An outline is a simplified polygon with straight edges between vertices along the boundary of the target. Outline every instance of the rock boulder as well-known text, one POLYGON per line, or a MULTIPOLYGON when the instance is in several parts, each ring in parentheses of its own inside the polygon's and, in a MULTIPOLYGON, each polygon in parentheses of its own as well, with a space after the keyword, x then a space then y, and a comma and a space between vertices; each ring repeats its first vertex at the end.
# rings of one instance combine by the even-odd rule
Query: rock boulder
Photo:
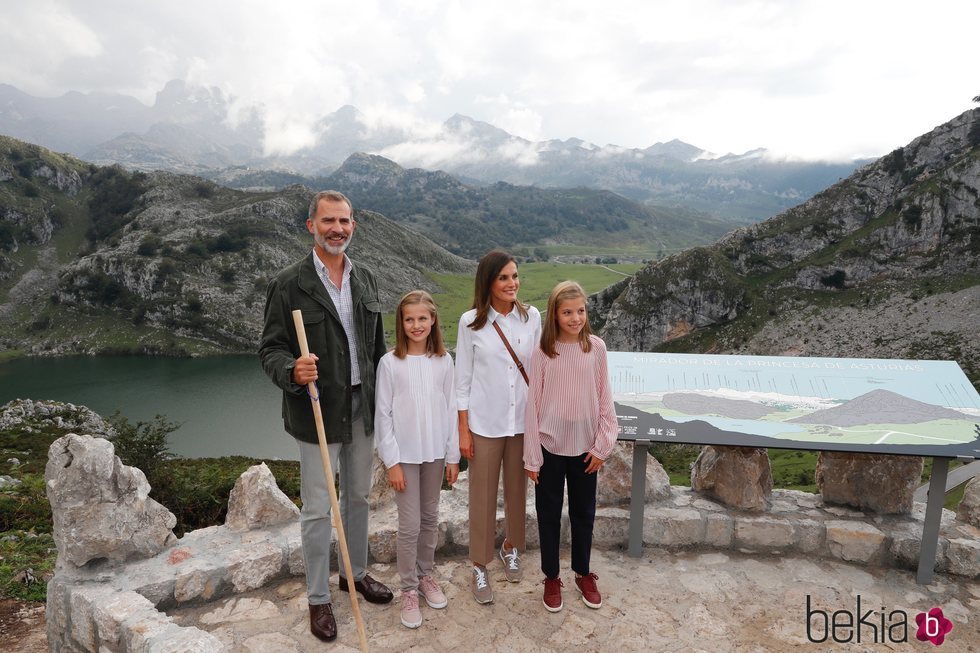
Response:
MULTIPOLYGON (((630 442, 622 442, 617 445, 598 473, 597 505, 602 506, 618 505, 629 502, 631 496, 632 464, 634 444, 630 442)), ((655 457, 647 455, 645 502, 658 501, 666 498, 671 494, 670 480, 664 468, 655 457)))
POLYGON ((84 406, 47 400, 15 399, 0 407, 0 430, 8 430, 17 429, 31 432, 35 429, 53 427, 61 430, 110 437, 115 433, 111 425, 95 412, 84 406))
POLYGON ((824 451, 819 454, 816 469, 816 482, 825 502, 845 505, 882 514, 907 514, 911 512, 914 492, 920 483, 924 459, 916 457, 830 452, 824 451))
POLYGON ((68 434, 53 442, 49 449, 45 475, 47 496, 52 508, 53 535, 58 552, 57 567, 61 569, 80 567, 91 561, 99 559, 121 562, 137 557, 151 557, 177 541, 171 529, 176 525, 176 518, 170 511, 149 497, 150 486, 141 470, 124 465, 116 455, 111 441, 86 435, 68 434))
POLYGON ((372 475, 372 484, 369 496, 369 503, 371 510, 376 510, 390 503, 394 502, 394 491, 388 482, 387 471, 375 449, 373 456, 372 475))
POLYGON ((299 509, 278 487, 273 475, 264 462, 248 469, 240 476, 230 494, 225 525, 234 530, 241 531, 269 527, 299 518, 299 509))
POLYGON ((767 510, 770 506, 773 483, 770 462, 766 450, 761 448, 705 446, 693 465, 691 473, 691 483, 692 489, 706 494, 729 506, 747 510, 767 510))
POLYGON ((980 528, 980 477, 973 477, 966 485, 964 494, 957 510, 957 519, 965 522, 975 527, 980 528))

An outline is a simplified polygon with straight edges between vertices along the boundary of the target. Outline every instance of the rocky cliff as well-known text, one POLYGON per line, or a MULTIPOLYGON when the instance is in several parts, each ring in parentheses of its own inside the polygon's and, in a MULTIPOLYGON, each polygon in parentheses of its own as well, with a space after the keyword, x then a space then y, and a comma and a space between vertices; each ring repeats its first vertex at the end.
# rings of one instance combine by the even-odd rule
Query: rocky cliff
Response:
POLYGON ((734 353, 917 358, 957 358, 975 384, 980 378, 980 344, 976 339, 980 299, 980 109, 967 112, 921 136, 796 207, 757 225, 736 230, 711 247, 695 248, 650 265, 630 279, 592 299, 593 313, 610 348, 639 351, 666 350, 734 353))
POLYGON ((75 199, 92 170, 91 166, 73 158, 56 154, 43 148, 0 136, 0 280, 11 277, 15 266, 13 259, 22 248, 48 244, 57 228, 70 219, 75 199))
MULTIPOLYGON (((0 141, 0 309, 1 346, 41 353, 136 351, 182 353, 254 350, 260 333, 267 281, 281 268, 311 251, 311 238, 304 225, 311 190, 295 185, 278 192, 250 193, 228 189, 192 176, 161 172, 145 174, 94 166, 10 139, 0 141)), ((349 253, 375 270, 386 308, 391 309, 402 292, 418 287, 439 290, 425 273, 465 273, 474 265, 445 251, 424 237, 372 212, 356 210, 357 226, 349 253)))

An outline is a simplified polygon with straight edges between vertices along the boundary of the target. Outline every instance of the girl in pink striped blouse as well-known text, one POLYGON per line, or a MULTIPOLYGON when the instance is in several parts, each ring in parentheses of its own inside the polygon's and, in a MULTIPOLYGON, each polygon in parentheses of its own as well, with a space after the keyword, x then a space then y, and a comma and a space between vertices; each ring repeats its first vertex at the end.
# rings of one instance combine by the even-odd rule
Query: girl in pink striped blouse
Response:
POLYGON ((558 284, 550 295, 540 345, 532 353, 528 398, 525 419, 524 464, 527 475, 535 483, 535 498, 541 549, 541 566, 545 575, 543 603, 550 612, 558 612, 563 606, 561 595, 562 582, 559 576, 559 545, 564 486, 567 482, 572 551, 571 565, 575 575, 575 584, 587 606, 598 609, 603 604, 596 584, 597 576, 589 569, 596 500, 597 473, 615 446, 618 428, 608 374, 605 343, 590 332, 586 307, 586 295, 578 283, 567 281, 558 284))

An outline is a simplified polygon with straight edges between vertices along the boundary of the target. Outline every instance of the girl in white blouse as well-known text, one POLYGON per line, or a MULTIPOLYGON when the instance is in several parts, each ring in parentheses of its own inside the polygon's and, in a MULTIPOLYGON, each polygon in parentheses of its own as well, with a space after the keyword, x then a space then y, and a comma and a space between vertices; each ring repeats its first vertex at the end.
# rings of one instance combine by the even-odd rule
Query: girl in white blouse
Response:
POLYGON ((387 470, 389 482, 396 491, 399 527, 397 537, 397 565, 401 581, 401 621, 407 628, 421 626, 420 595, 431 608, 445 608, 448 600, 433 576, 434 556, 438 535, 438 507, 444 467, 446 481, 452 486, 458 477, 460 454, 456 425, 453 362, 444 347, 434 300, 426 291, 417 290, 406 294, 397 306, 395 322, 396 347, 381 358, 377 373, 375 436, 378 453, 387 470))
POLYGON ((517 583, 522 577, 520 557, 525 547, 526 492, 527 482, 523 469, 523 437, 527 384, 523 371, 540 336, 540 314, 534 307, 525 305, 516 298, 520 284, 516 260, 505 252, 493 249, 480 260, 476 273, 473 308, 462 315, 459 325, 456 356, 456 394, 459 423, 460 452, 469 460, 469 553, 473 568, 473 594, 478 603, 489 603, 494 599, 486 566, 497 556, 503 561, 506 580, 517 583), (505 536, 499 551, 495 547, 497 494, 503 469, 505 536), (512 357, 505 340, 514 352, 512 357))

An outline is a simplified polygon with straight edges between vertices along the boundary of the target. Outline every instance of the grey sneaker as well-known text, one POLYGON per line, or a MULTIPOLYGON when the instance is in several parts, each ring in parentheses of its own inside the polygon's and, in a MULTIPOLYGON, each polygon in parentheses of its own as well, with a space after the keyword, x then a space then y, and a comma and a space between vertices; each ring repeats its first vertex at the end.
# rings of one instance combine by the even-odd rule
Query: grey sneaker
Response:
POLYGON ((422 616, 420 610, 418 593, 414 590, 405 590, 401 592, 401 607, 400 616, 401 622, 405 627, 413 629, 419 627, 422 623, 422 616))
POLYGON ((503 545, 499 551, 499 556, 504 564, 504 570, 506 579, 513 584, 521 581, 523 577, 523 571, 520 565, 519 554, 516 548, 512 548, 508 551, 503 545))
POLYGON ((479 604, 487 604, 493 602, 493 593, 486 567, 481 565, 475 565, 473 568, 473 587, 472 589, 474 597, 479 604))
POLYGON ((447 598, 443 591, 436 581, 430 576, 426 575, 419 578, 418 592, 425 600, 429 607, 436 609, 445 608, 448 604, 447 598))

